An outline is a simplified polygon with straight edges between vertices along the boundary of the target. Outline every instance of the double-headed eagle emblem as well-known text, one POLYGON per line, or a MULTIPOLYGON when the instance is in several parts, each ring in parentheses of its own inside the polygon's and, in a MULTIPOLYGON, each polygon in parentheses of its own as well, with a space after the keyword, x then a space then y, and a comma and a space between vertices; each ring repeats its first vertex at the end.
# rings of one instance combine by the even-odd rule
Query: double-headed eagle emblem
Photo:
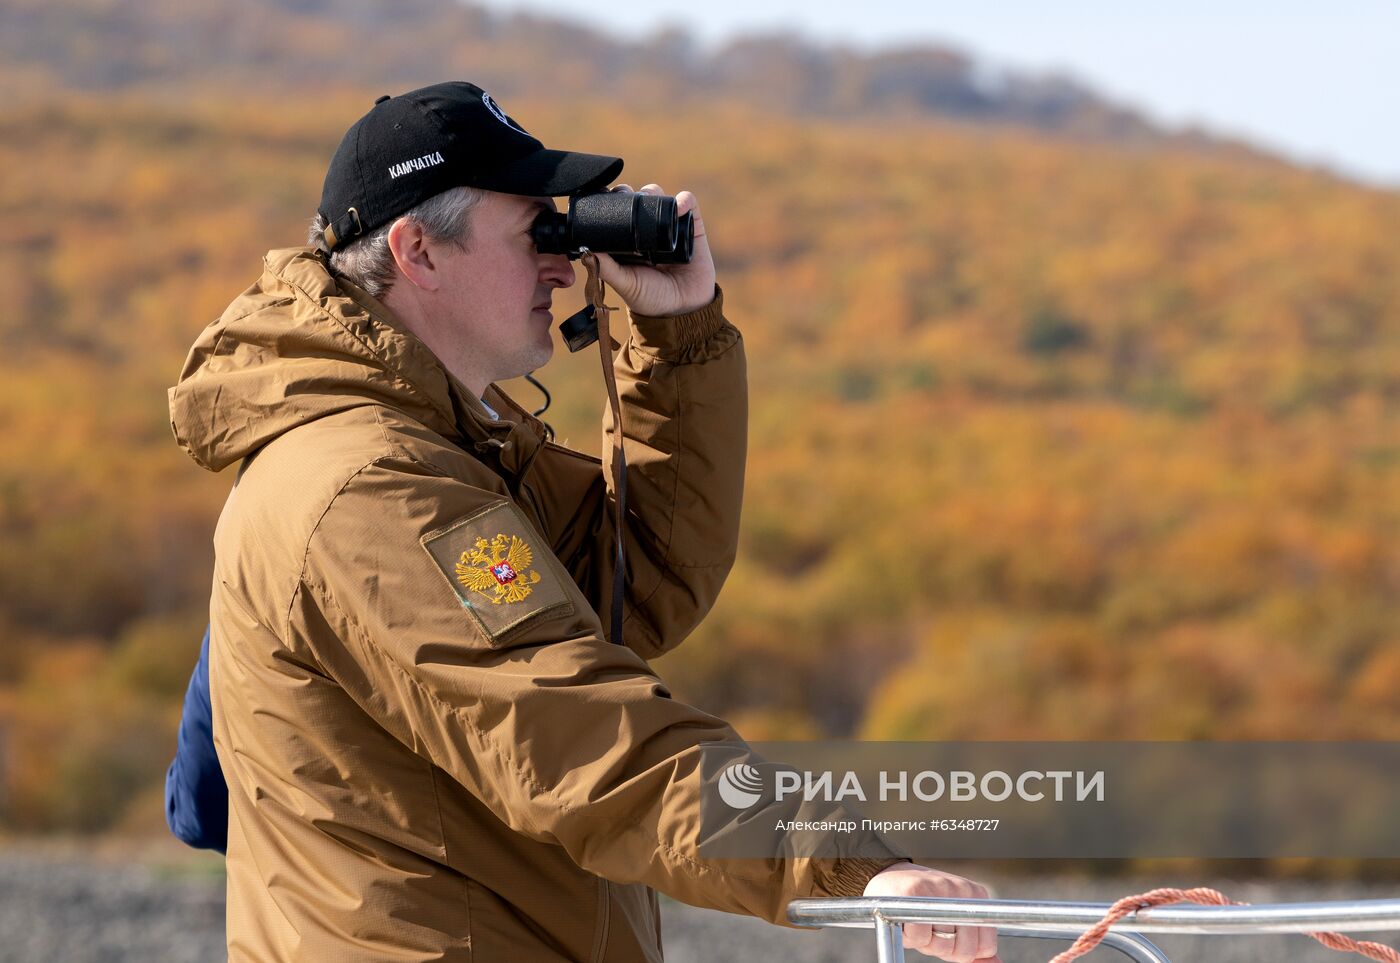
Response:
POLYGON ((526 542, 514 535, 498 534, 489 540, 483 537, 476 537, 474 549, 463 551, 456 565, 457 580, 467 589, 486 596, 495 604, 521 602, 534 590, 530 587, 540 581, 540 573, 529 570, 533 560, 533 552, 526 542))

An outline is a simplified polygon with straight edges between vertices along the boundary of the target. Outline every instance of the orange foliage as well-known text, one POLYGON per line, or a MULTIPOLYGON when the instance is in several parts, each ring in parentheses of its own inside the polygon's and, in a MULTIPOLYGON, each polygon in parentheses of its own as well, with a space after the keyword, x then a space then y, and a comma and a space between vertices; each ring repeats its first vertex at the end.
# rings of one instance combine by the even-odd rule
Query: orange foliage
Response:
MULTIPOLYGON (((860 734, 871 738, 1318 737, 1394 738, 1400 730, 1396 621, 1400 570, 1400 197, 1256 159, 1123 150, 929 121, 795 121, 723 102, 678 115, 521 99, 510 106, 548 141, 627 156, 629 182, 695 190, 702 203, 729 309, 751 355, 751 452, 740 561, 714 615, 661 667, 680 695, 746 722, 755 735, 860 734)), ((232 479, 196 470, 170 439, 164 398, 197 331, 256 276, 264 249, 301 242, 333 144, 378 89, 310 99, 172 102, 75 96, 0 113, 4 369, 0 390, 0 631, 6 820, 15 825, 106 825, 163 771, 182 676, 193 662, 209 580, 211 527, 232 479), (106 788, 101 817, 64 802, 106 788)), ((561 356, 544 374, 557 399, 549 417, 569 444, 597 452, 602 397, 593 355, 561 356)), ((559 299, 566 312, 582 306, 578 286, 559 299)), ((529 406, 534 389, 509 386, 529 406)))

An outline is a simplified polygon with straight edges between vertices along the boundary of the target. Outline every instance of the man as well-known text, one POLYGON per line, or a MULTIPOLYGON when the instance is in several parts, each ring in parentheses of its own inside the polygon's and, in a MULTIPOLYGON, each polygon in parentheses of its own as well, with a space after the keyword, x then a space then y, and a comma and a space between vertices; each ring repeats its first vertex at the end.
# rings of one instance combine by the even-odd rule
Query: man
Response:
MULTIPOLYGON (((979 896, 977 884, 905 862, 886 850, 882 858, 706 859, 695 846, 703 782, 700 750, 743 753, 747 747, 726 723, 673 699, 645 661, 675 647, 708 611, 735 557, 747 399, 742 339, 726 319, 695 196, 676 195, 697 226, 693 261, 664 268, 628 267, 600 255, 600 273, 629 309, 628 336, 615 361, 628 463, 627 572, 612 572, 612 493, 600 462, 546 442, 542 427, 493 384, 540 368, 552 355, 550 296, 575 280, 569 260, 537 252, 529 227, 556 197, 602 189, 621 171, 620 159, 545 149, 476 86, 449 82, 381 101, 349 130, 329 167, 314 233, 320 247, 270 251, 262 274, 197 341, 169 401, 176 439, 203 468, 240 467, 216 532, 208 671, 214 740, 228 787, 228 943, 230 960, 660 960, 658 888, 686 902, 782 922, 790 898, 871 892, 979 896), (612 578, 625 578, 623 639, 607 639, 612 578)), ((987 929, 911 927, 905 941, 949 960, 994 959, 994 934, 987 929)))

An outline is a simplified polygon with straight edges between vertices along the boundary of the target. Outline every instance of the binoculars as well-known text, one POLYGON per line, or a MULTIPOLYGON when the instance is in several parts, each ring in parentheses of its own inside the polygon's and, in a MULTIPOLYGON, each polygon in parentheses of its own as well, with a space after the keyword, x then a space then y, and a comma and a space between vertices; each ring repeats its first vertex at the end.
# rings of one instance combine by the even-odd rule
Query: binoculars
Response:
POLYGON ((537 251, 547 254, 565 254, 571 261, 579 258, 584 250, 611 255, 618 263, 655 265, 689 263, 693 250, 694 230, 692 214, 678 216, 676 199, 670 196, 616 191, 570 196, 568 212, 543 212, 534 223, 532 229, 537 251))

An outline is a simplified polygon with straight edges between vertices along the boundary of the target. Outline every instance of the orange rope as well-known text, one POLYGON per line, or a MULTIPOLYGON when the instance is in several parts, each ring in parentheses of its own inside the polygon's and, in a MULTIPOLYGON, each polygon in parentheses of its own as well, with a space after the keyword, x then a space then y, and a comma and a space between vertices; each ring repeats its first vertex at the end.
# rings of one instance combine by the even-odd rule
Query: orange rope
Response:
MULTIPOLYGON (((1181 902, 1190 902, 1214 905, 1249 905, 1229 899, 1214 889, 1201 887, 1190 889, 1163 888, 1117 900, 1100 921, 1079 937, 1071 947, 1053 958, 1050 963, 1067 963, 1089 952, 1101 942, 1113 924, 1142 909, 1181 902)), ((1330 949, 1357 953, 1382 963, 1400 963, 1400 951, 1384 944, 1357 941, 1340 933, 1320 932, 1307 934, 1330 949)))

